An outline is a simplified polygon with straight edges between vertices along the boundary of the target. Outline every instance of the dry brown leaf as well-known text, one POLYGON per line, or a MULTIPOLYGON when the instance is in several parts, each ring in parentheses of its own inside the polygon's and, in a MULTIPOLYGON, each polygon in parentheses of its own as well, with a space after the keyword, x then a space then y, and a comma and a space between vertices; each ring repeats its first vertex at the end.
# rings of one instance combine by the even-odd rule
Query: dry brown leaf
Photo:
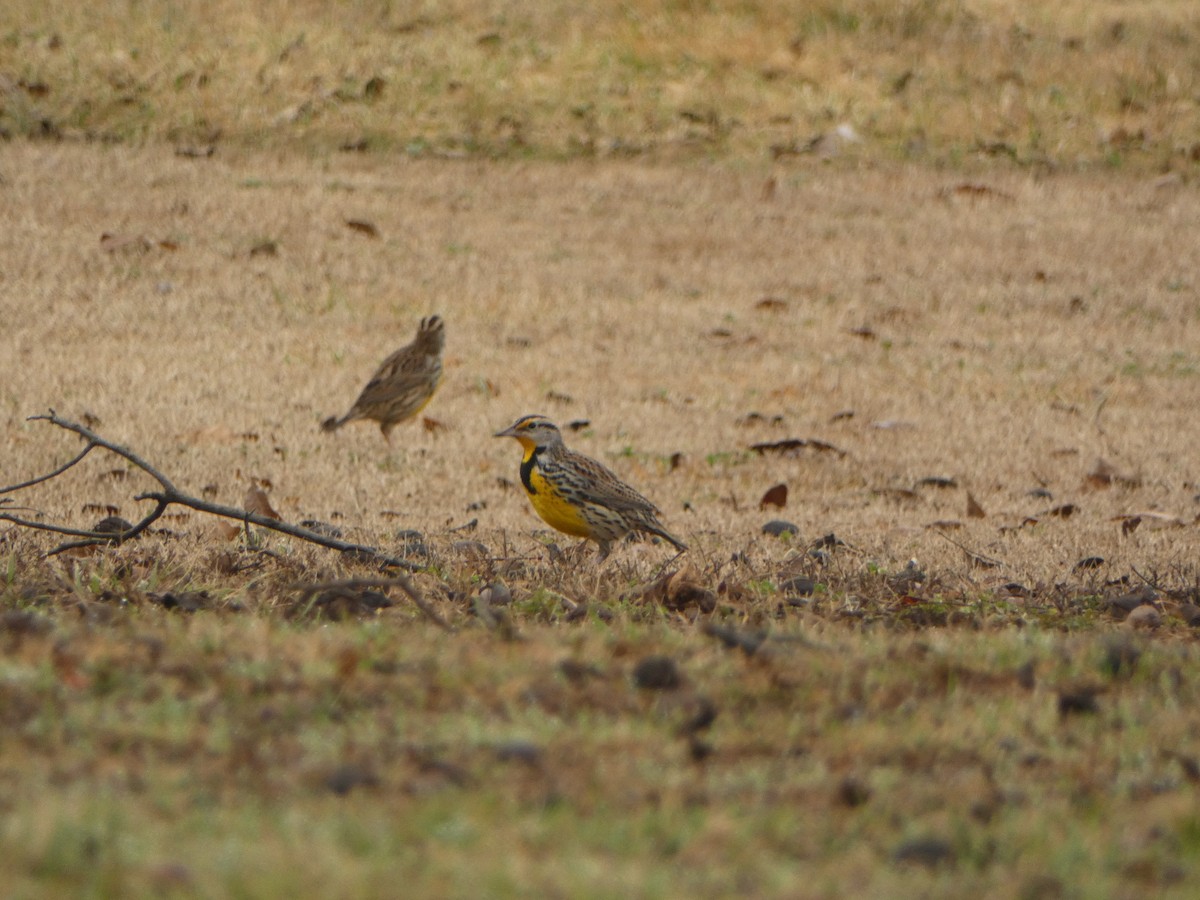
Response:
POLYGON ((243 502, 243 507, 247 512, 271 519, 280 520, 280 516, 272 507, 265 491, 258 487, 253 486, 247 490, 243 502))
POLYGON ((926 527, 931 529, 942 530, 955 530, 963 527, 963 523, 960 520, 946 519, 930 522, 926 527))
POLYGON ((242 530, 240 525, 235 522, 223 519, 219 519, 212 523, 212 529, 217 539, 226 542, 230 542, 238 538, 242 530))
POLYGON ((966 513, 969 518, 986 518, 986 513, 982 507, 975 499, 969 491, 967 494, 967 504, 966 513))
POLYGON ((1003 191, 993 188, 986 184, 970 182, 962 182, 952 187, 944 188, 938 194, 943 198, 957 196, 975 199, 993 198, 1007 200, 1014 200, 1013 196, 1003 191))
POLYGON ((788 306, 787 301, 776 297, 769 296, 761 299, 755 304, 756 309, 773 312, 780 312, 786 310, 788 306))
POLYGON ((439 420, 426 416, 422 416, 422 425, 424 430, 429 433, 434 433, 448 430, 448 426, 439 420))
POLYGON ((795 455, 798 450, 805 448, 810 448, 822 452, 834 452, 841 456, 847 455, 845 451, 827 442, 816 439, 803 439, 793 438, 770 442, 762 442, 751 445, 749 449, 760 454, 764 454, 768 452, 775 452, 787 455, 795 455))
POLYGON ((703 585, 694 569, 688 566, 672 574, 667 582, 663 603, 669 609, 682 610, 694 604, 704 613, 712 612, 716 604, 716 596, 714 592, 703 585))
POLYGON ((958 486, 954 479, 941 476, 930 476, 919 479, 914 486, 914 488, 928 487, 941 488, 954 488, 958 486))
POLYGON ((1144 524, 1151 528, 1158 529, 1181 527, 1187 524, 1181 517, 1166 513, 1155 511, 1140 511, 1134 513, 1115 516, 1111 521, 1117 521, 1121 522, 1122 533, 1128 535, 1144 524))
POLYGON ((142 235, 119 235, 105 232, 100 236, 100 245, 103 250, 109 253, 123 251, 143 253, 151 249, 151 242, 142 235))
POLYGON ((788 488, 786 483, 781 483, 772 487, 765 492, 760 501, 760 510, 764 510, 769 506, 773 506, 783 509, 786 505, 788 494, 788 488))
POLYGON ((344 219, 345 225, 352 230, 372 238, 379 238, 379 230, 374 224, 366 220, 352 219, 344 219))
POLYGON ((1098 458, 1094 467, 1085 477, 1084 482, 1085 487, 1095 490, 1107 489, 1114 484, 1130 487, 1137 486, 1138 482, 1136 478, 1119 472, 1113 465, 1103 458, 1098 458))

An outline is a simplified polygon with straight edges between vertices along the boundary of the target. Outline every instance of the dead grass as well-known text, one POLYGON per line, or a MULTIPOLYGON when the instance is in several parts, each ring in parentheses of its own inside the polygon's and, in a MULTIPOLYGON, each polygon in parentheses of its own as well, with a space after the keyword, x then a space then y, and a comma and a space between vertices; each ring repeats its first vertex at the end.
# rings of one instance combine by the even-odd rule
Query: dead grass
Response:
MULTIPOLYGON (((25 416, 53 407, 140 451, 184 489, 232 505, 257 483, 287 520, 328 520, 355 539, 407 553, 397 532, 415 528, 428 555, 417 584, 459 633, 440 633, 409 606, 363 595, 301 603, 300 584, 370 571, 282 538, 230 539, 197 514, 170 518, 167 531, 115 549, 43 560, 52 538, 4 529, 0 663, 2 879, 23 894, 393 894, 398 878, 416 894, 725 895, 1101 895, 1133 890, 1182 891, 1197 867, 1195 704, 1193 413, 1197 405, 1194 197, 1180 181, 993 173, 976 178, 889 167, 665 167, 631 162, 487 165, 232 153, 195 161, 162 150, 14 143, 5 152, 0 188, 13 225, 1 233, 4 481, 25 479, 70 456, 74 440, 25 416), (694 545, 683 582, 656 583, 665 547, 627 544, 602 569, 567 543, 558 561, 516 489, 516 449, 488 435, 527 410, 592 422, 569 440, 612 465, 663 506, 666 523, 694 545), (447 382, 429 410, 443 429, 403 428, 390 449, 370 427, 324 436, 318 425, 431 310, 448 321, 447 382), (1143 586, 1143 575, 1160 589, 1134 629, 1110 602, 1143 586), (785 510, 758 510, 759 496, 780 481, 791 489, 785 510), (795 521, 799 538, 767 538, 759 529, 776 515, 795 521), (747 448, 789 437, 825 441, 782 453, 747 448), (481 587, 506 583, 512 602, 480 609, 481 587), (377 239, 345 225, 347 218, 374 223, 377 239), (967 516, 968 491, 987 515, 967 516)), ((91 458, 64 478, 14 497, 49 519, 85 527, 109 512, 136 519, 139 478, 110 459, 91 458)))
POLYGON ((190 153, 214 148, 303 146, 320 158, 345 147, 421 156, 545 158, 640 155, 660 159, 717 157, 756 161, 795 153, 922 161, 954 166, 995 158, 1040 167, 1129 167, 1138 170, 1193 170, 1197 156, 1200 21, 1191 4, 1171 1, 1013 4, 1002 0, 779 4, 626 2, 544 3, 209 3, 202 8, 166 2, 80 4, 15 0, 0 13, 0 126, 9 134, 122 142, 169 141, 190 153), (861 141, 839 138, 837 126, 849 126, 861 141))

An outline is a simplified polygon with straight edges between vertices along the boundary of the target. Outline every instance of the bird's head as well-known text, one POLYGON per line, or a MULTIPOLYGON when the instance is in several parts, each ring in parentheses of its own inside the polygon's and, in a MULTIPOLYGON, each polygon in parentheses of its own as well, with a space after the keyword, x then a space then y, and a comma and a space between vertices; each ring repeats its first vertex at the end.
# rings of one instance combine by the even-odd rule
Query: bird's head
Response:
POLYGON ((509 427, 496 433, 494 437, 511 437, 516 439, 527 452, 537 449, 542 449, 562 443, 561 432, 555 424, 543 415, 532 414, 520 417, 509 427))

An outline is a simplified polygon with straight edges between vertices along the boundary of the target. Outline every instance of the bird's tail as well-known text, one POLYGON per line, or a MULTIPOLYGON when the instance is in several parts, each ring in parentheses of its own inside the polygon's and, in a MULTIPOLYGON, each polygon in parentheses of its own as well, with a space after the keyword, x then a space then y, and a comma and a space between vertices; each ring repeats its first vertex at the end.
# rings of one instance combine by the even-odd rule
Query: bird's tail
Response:
POLYGON ((321 423, 321 430, 324 432, 333 432, 337 430, 349 420, 349 415, 343 417, 331 416, 321 423))

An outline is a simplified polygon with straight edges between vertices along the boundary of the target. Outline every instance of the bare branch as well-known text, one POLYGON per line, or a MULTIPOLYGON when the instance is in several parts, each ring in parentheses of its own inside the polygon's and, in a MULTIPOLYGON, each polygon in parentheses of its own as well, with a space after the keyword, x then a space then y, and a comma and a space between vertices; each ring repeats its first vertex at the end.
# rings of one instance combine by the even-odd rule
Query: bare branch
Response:
MULTIPOLYGON (((161 491, 144 493, 135 497, 135 501, 154 500, 155 508, 135 525, 125 531, 110 533, 78 530, 21 519, 6 513, 0 513, 0 519, 25 527, 74 536, 82 539, 56 547, 49 556, 72 549, 106 543, 121 544, 141 534, 173 504, 241 522, 247 527, 251 524, 347 554, 373 561, 385 567, 413 571, 421 567, 409 560, 383 554, 377 548, 340 540, 294 525, 244 510, 211 503, 180 492, 169 479, 143 458, 127 448, 107 440, 80 424, 61 418, 51 409, 47 415, 30 416, 29 421, 45 421, 83 437, 89 443, 84 451, 71 461, 45 476, 5 489, 10 491, 40 483, 61 474, 77 463, 92 449, 99 447, 122 457, 155 479, 162 487, 161 491)), ((404 588, 412 597, 414 593, 410 586, 404 588)), ((424 602, 414 597, 419 606, 424 602)))
POLYGON ((56 477, 78 463, 92 450, 99 445, 90 441, 78 455, 52 472, 18 484, 0 488, 0 494, 5 494, 13 492, 42 483, 56 477))
POLYGON ((82 436, 88 441, 126 459, 155 479, 167 492, 179 493, 173 484, 153 466, 125 447, 106 440, 80 424, 61 418, 51 409, 48 415, 30 416, 28 421, 47 421, 66 430, 72 431, 82 436))

